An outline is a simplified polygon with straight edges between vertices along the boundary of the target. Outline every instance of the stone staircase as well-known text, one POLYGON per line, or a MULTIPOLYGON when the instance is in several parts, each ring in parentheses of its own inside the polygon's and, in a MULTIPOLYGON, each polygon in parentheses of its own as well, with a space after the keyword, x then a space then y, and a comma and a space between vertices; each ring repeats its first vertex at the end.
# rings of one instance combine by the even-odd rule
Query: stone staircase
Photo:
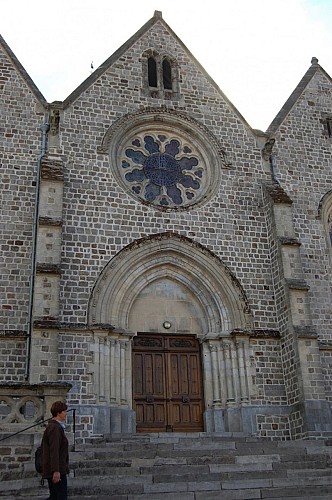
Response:
MULTIPOLYGON (((210 434, 206 433, 184 434, 160 433, 156 434, 114 435, 94 438, 71 454, 71 474, 68 480, 70 499, 157 500, 205 500, 218 499, 237 500, 264 499, 283 500, 289 498, 295 500, 332 499, 332 442, 315 440, 297 441, 271 441, 245 436, 240 433, 230 433, 210 434)), ((0 497, 8 500, 24 498, 39 500, 48 498, 48 486, 39 486, 39 476, 30 469, 22 477, 1 482, 0 497)))

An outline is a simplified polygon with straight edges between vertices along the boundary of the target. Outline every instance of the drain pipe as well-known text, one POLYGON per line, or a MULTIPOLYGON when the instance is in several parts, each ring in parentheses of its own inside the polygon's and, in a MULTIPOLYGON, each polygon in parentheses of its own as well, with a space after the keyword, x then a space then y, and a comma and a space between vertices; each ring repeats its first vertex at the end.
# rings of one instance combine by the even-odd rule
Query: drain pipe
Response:
POLYGON ((272 179, 273 181, 277 181, 275 174, 276 174, 276 155, 273 153, 271 153, 270 157, 270 161, 271 173, 272 179))
POLYGON ((28 323, 27 338, 25 364, 25 379, 28 380, 30 373, 31 340, 33 324, 33 316, 34 294, 36 270, 36 257, 38 229, 39 207, 41 172, 41 165, 43 157, 45 156, 47 140, 47 133, 50 127, 49 124, 49 114, 47 114, 44 124, 40 127, 42 135, 41 138, 41 151, 37 159, 36 185, 35 192, 35 200, 32 233, 31 267, 30 275, 29 296, 28 323))

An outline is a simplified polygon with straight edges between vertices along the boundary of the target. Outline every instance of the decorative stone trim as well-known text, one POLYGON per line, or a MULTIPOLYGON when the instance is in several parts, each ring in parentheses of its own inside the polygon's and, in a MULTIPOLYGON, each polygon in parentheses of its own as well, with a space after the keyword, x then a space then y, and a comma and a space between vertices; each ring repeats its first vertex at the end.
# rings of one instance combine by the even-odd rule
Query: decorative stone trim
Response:
POLYGON ((309 339, 307 338, 312 338, 314 339, 318 337, 317 333, 315 331, 312 326, 293 326, 295 332, 298 338, 304 338, 309 339))
POLYGON ((53 158, 43 157, 41 165, 41 178, 45 180, 51 180, 64 181, 64 170, 63 161, 58 159, 53 158))
POLYGON ((323 219, 323 220, 328 218, 327 216, 332 210, 332 190, 330 190, 323 196, 319 203, 317 215, 317 219, 323 219))
POLYGON ((60 265, 56 264, 41 263, 37 263, 36 268, 36 272, 39 273, 44 273, 60 275, 61 273, 61 269, 60 265))
POLYGON ((287 278, 285 279, 287 286, 290 288, 288 289, 303 290, 309 290, 310 288, 310 287, 304 280, 300 280, 296 279, 287 278))
POLYGON ((44 217, 39 217, 38 221, 39 225, 46 226, 54 226, 61 227, 63 223, 64 222, 60 219, 52 219, 51 217, 47 217, 43 216, 44 217))
POLYGON ((60 328, 61 323, 59 322, 57 318, 50 317, 44 318, 36 318, 33 323, 34 328, 48 328, 46 329, 52 328, 56 328, 56 329, 60 328))
POLYGON ((133 128, 142 123, 152 123, 156 121, 164 122, 168 117, 175 123, 181 124, 185 127, 190 129, 194 127, 202 133, 213 145, 216 149, 222 161, 222 166, 227 168, 231 166, 227 159, 225 150, 207 128, 186 114, 161 106, 162 107, 148 107, 131 114, 127 114, 119 119, 109 128, 104 137, 101 145, 98 149, 98 154, 108 154, 110 148, 114 140, 118 135, 122 135, 125 130, 133 128))
POLYGON ((216 193, 221 181, 222 167, 229 167, 225 152, 211 132, 198 122, 185 114, 163 107, 158 108, 146 108, 135 113, 126 115, 115 122, 106 133, 98 152, 103 154, 108 153, 111 168, 118 183, 132 198, 145 205, 156 207, 162 211, 178 211, 192 209, 207 203, 216 193))
POLYGON ((27 332, 23 330, 0 330, 0 338, 20 338, 18 337, 26 338, 27 336, 27 332))
POLYGON ((280 185, 276 180, 272 185, 265 185, 265 189, 269 194, 274 202, 274 203, 279 204, 286 204, 291 205, 293 202, 289 196, 280 185))
POLYGON ((281 338, 281 334, 279 330, 267 329, 261 329, 245 330, 235 329, 231 332, 231 336, 235 337, 240 336, 248 336, 251 338, 281 338))
POLYGON ((143 288, 161 276, 165 277, 165 269, 167 269, 167 275, 190 289, 195 297, 199 297, 200 305, 203 311, 209 309, 209 317, 202 317, 201 332, 200 337, 204 337, 208 332, 216 332, 216 337, 222 332, 228 332, 236 327, 243 328, 251 325, 251 315, 249 305, 244 292, 239 282, 223 262, 205 248, 187 238, 178 235, 174 233, 163 233, 136 241, 126 247, 113 258, 103 270, 98 279, 92 292, 89 303, 88 320, 90 324, 106 323, 115 324, 116 328, 128 330, 128 307, 143 288))
POLYGON ((332 341, 326 340, 318 340, 318 344, 319 350, 324 350, 329 351, 331 350, 332 352, 332 341))
MULTIPOLYGON (((37 318, 34 322, 34 328, 39 329, 45 329, 43 328, 51 329, 64 330, 68 330, 92 331, 108 331, 113 332, 116 328, 110 324, 95 324, 77 323, 63 322, 59 321, 55 318, 48 318, 37 318)), ((116 329, 116 332, 122 334, 130 335, 134 335, 134 333, 120 329, 116 329)))
POLYGON ((301 246, 301 242, 296 238, 286 237, 278 237, 279 241, 282 245, 295 246, 301 246))
POLYGON ((9 431, 20 430, 28 424, 32 424, 44 418, 49 415, 51 406, 54 401, 64 399, 72 386, 69 382, 56 382, 52 383, 48 382, 39 384, 19 383, 9 382, 7 383, 0 383, 0 399, 2 406, 2 410, 0 418, 1 424, 3 429, 9 431))

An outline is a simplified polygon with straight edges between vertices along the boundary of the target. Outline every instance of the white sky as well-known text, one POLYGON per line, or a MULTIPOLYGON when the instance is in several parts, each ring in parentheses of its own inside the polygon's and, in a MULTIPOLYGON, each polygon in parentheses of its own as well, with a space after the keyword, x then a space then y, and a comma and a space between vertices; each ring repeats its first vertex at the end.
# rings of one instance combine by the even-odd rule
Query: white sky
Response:
POLYGON ((321 66, 332 76, 332 0, 122 0, 20 0, 0 0, 0 32, 48 102, 65 99, 90 73, 90 65, 92 61, 95 69, 102 63, 159 10, 163 12, 163 18, 202 65, 253 128, 266 129, 309 67, 313 56, 317 57, 321 66))

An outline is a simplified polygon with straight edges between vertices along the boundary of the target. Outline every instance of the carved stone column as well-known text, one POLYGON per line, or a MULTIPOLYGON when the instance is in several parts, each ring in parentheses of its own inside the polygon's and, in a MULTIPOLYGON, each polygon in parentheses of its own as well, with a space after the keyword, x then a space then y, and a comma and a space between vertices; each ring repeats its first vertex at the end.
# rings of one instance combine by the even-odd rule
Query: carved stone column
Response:
POLYGON ((246 349, 245 341, 243 339, 239 340, 237 339, 235 342, 237 357, 238 361, 239 373, 240 397, 241 403, 248 404, 249 400, 249 396, 248 375, 247 366, 245 353, 246 349))
POLYGON ((221 398, 219 378, 220 377, 218 361, 217 356, 217 347, 216 343, 209 342, 209 347, 211 359, 212 380, 213 390, 213 406, 215 407, 219 407, 221 403, 221 398))
POLYGON ((213 338, 206 338, 203 344, 203 355, 206 409, 205 414, 205 422, 206 430, 210 432, 237 431, 242 430, 242 418, 241 409, 243 405, 248 405, 250 401, 250 394, 249 371, 248 367, 249 359, 249 345, 248 336, 242 334, 239 338, 235 335, 229 336, 223 335, 218 338, 214 335, 213 338))
POLYGON ((92 390, 96 397, 96 403, 94 407, 89 410, 94 414, 95 427, 94 432, 98 433, 117 432, 135 432, 135 420, 134 413, 132 409, 132 392, 131 337, 134 335, 130 333, 119 333, 108 327, 106 328, 99 327, 93 329, 94 340, 90 347, 93 354, 93 361, 89 368, 93 381, 93 386, 92 390))
POLYGON ((231 405, 235 403, 234 381, 234 377, 232 363, 232 344, 230 340, 226 340, 228 341, 223 341, 223 352, 224 352, 226 372, 225 372, 227 392, 226 404, 231 405))

